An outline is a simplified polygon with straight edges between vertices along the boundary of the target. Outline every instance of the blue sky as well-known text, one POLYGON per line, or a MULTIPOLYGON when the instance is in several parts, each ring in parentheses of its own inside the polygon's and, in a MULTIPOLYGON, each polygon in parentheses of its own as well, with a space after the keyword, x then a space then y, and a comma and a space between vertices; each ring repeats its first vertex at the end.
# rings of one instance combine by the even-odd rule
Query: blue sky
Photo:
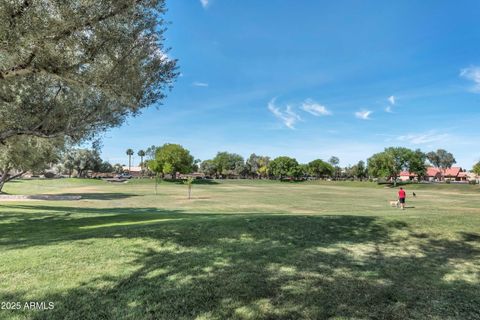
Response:
POLYGON ((402 146, 430 151, 442 147, 453 153, 459 165, 469 169, 480 157, 480 30, 478 26, 479 1, 314 1, 272 0, 268 1, 202 0, 167 0, 168 12, 166 17, 171 23, 166 34, 166 43, 170 48, 169 57, 178 59, 181 74, 162 106, 149 108, 123 126, 109 131, 104 138, 103 158, 112 162, 127 163, 125 150, 132 147, 136 152, 153 144, 179 143, 188 148, 195 157, 203 160, 213 158, 217 151, 235 152, 247 157, 252 153, 272 156, 289 155, 304 163, 317 158, 328 159, 331 155, 339 156, 342 165, 354 164, 389 146, 402 146))

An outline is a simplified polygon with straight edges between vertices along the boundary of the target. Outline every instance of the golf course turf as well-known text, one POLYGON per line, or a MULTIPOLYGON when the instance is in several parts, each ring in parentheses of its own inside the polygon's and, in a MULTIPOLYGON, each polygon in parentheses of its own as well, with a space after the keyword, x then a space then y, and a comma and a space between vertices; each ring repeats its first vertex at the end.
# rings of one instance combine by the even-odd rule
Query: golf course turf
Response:
POLYGON ((407 207, 404 211, 390 207, 389 200, 395 200, 397 190, 366 182, 309 182, 299 183, 243 180, 215 181, 193 184, 192 200, 187 200, 187 186, 173 182, 161 182, 155 196, 153 179, 133 180, 123 184, 113 184, 97 180, 60 179, 50 180, 15 181, 6 185, 4 191, 10 194, 39 194, 82 195, 80 201, 0 201, 0 302, 22 302, 21 310, 0 310, 0 319, 480 319, 480 190, 478 186, 462 185, 407 185, 407 207), (31 310, 23 308, 24 302, 53 302, 55 308, 47 310, 31 310))

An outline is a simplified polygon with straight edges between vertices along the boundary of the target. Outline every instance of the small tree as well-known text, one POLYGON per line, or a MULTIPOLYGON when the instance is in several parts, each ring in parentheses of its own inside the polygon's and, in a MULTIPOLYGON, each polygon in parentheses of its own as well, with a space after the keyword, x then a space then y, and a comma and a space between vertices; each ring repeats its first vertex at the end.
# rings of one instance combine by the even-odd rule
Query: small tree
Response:
POLYGON ((140 158, 141 159, 140 164, 140 166, 143 174, 144 165, 143 160, 146 154, 144 150, 139 150, 137 154, 140 158))
POLYGON ((188 198, 190 201, 191 197, 191 193, 192 187, 194 180, 194 178, 192 177, 188 177, 185 181, 184 183, 187 185, 188 191, 188 198))
POLYGON ((476 175, 480 175, 480 161, 476 163, 473 167, 472 172, 476 174, 476 175))
POLYGON ((155 174, 155 183, 154 188, 156 196, 158 193, 158 183, 160 178, 160 174, 163 174, 163 165, 158 162, 154 160, 150 160, 146 163, 148 164, 148 168, 155 174))

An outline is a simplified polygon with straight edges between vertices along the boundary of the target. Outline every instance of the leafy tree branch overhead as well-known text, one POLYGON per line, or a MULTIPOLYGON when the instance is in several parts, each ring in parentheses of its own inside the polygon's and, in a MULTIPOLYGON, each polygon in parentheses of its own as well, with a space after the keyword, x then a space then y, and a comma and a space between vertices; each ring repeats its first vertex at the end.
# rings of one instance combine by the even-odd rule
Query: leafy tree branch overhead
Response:
POLYGON ((0 127, 0 142, 4 143, 8 138, 19 135, 44 137, 69 136, 78 142, 106 129, 122 124, 127 116, 138 114, 141 109, 163 100, 177 75, 176 61, 167 57, 168 49, 163 45, 166 22, 162 19, 166 9, 164 0, 136 0, 62 1, 58 0, 38 1, 4 1, 0 7, 0 127))

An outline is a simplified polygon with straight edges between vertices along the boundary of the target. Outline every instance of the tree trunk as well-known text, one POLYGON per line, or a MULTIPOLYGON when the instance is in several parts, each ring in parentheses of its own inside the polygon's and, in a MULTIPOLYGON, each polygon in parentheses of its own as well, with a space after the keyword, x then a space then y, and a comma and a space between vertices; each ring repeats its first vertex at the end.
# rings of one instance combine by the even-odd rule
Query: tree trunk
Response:
POLYGON ((0 178, 0 193, 3 193, 2 190, 5 183, 8 177, 8 173, 4 172, 0 178))
POLYGON ((2 193, 2 190, 6 182, 10 181, 23 175, 27 171, 23 171, 15 175, 11 176, 8 174, 8 170, 7 172, 6 170, 0 178, 0 193, 2 193))

